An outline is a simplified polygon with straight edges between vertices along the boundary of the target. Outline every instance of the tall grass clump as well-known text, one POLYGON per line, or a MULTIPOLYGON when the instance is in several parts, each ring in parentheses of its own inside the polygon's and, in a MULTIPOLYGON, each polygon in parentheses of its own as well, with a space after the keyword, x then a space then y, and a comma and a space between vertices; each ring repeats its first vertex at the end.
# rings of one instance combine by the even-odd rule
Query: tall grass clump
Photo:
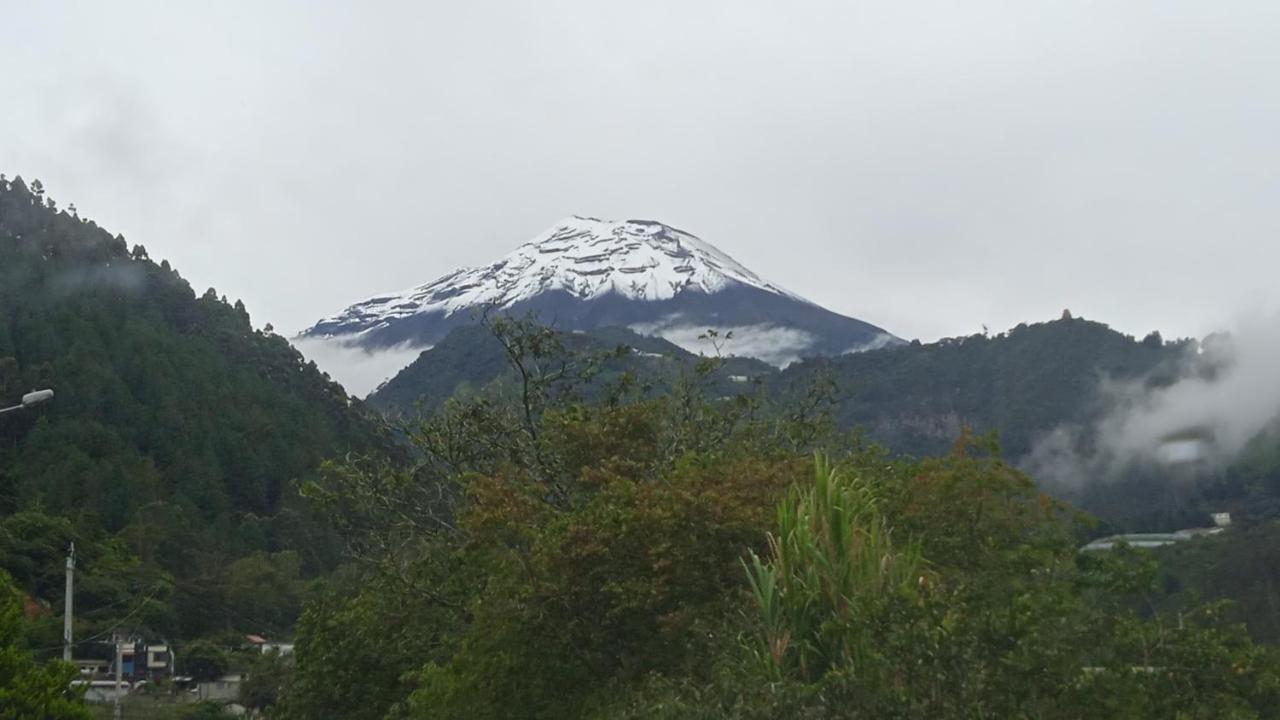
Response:
POLYGON ((927 585, 924 563, 918 542, 896 539, 880 510, 875 486, 833 468, 826 456, 818 455, 812 483, 793 487, 777 509, 777 534, 770 534, 767 560, 753 553, 744 565, 760 622, 755 653, 776 680, 794 679, 813 683, 833 673, 859 675, 868 681, 884 672, 894 645, 891 634, 913 606, 918 606, 927 585))

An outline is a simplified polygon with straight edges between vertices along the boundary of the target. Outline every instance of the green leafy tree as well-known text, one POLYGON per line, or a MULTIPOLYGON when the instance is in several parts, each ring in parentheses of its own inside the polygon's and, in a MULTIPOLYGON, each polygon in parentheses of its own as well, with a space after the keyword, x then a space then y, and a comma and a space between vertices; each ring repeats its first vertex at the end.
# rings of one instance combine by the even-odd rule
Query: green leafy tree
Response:
POLYGON ((289 550, 278 553, 270 554, 260 552, 234 561, 227 570, 226 600, 239 622, 255 623, 258 629, 276 635, 283 633, 291 626, 301 610, 304 587, 301 558, 297 552, 289 550))
POLYGON ((622 392, 591 396, 570 378, 579 358, 558 358, 562 337, 498 340, 509 361, 525 365, 406 430, 419 452, 412 467, 357 457, 333 464, 304 493, 343 534, 350 562, 341 579, 308 606, 298 630, 297 668, 277 707, 283 717, 561 718, 1166 717, 1179 706, 1196 718, 1218 706, 1239 717, 1273 717, 1276 659, 1212 617, 1178 619, 1151 610, 1152 563, 1123 551, 1099 558, 1077 552, 1088 525, 1004 461, 994 440, 962 433, 949 454, 917 461, 892 457, 858 437, 834 437, 824 391, 794 393, 808 405, 792 412, 762 412, 760 398, 716 394, 713 358, 653 397, 622 392), (814 447, 827 447, 829 460, 813 463, 814 447))
POLYGON ((0 571, 0 717, 4 720, 88 720, 90 714, 82 699, 83 692, 71 688, 71 682, 78 676, 73 666, 59 662, 37 663, 23 647, 22 607, 18 595, 7 574, 0 571))
POLYGON ((200 299, 172 268, 90 222, 52 211, 44 200, 17 179, 0 189, 0 390, 5 401, 34 387, 55 387, 57 401, 0 419, 0 563, 42 599, 54 601, 61 595, 61 556, 74 538, 85 562, 77 600, 78 637, 108 626, 145 597, 139 629, 178 642, 231 628, 249 632, 290 627, 300 611, 302 581, 331 570, 338 562, 339 540, 298 497, 296 484, 308 480, 325 460, 352 452, 397 452, 374 418, 279 336, 254 331, 245 308, 224 303, 216 294, 200 299))
POLYGON ((413 595, 398 579, 374 576, 353 576, 347 571, 340 571, 337 578, 309 604, 298 624, 293 674, 283 688, 277 706, 278 715, 289 719, 340 717, 361 720, 378 720, 413 690, 410 675, 438 657, 444 634, 454 626, 454 610, 413 595))
POLYGON ((182 662, 184 671, 198 681, 203 682, 216 679, 226 674, 230 666, 230 659, 227 653, 223 648, 208 640, 199 640, 192 643, 184 649, 182 662))
POLYGON ((279 703, 282 690, 292 682, 294 667, 292 658, 277 651, 273 650, 257 656, 251 665, 247 679, 242 683, 240 691, 240 703, 251 710, 263 713, 271 713, 279 703))

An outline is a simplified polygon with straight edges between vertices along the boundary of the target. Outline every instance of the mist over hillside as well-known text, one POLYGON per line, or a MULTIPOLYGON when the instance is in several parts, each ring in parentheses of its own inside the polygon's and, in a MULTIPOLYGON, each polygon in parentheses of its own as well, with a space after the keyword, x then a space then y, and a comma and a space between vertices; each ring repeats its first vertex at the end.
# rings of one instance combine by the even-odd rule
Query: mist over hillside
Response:
POLYGON ((73 2, 4 2, 0 148, 0 173, 0 720, 1280 720, 1280 132, 1280 2, 1226 2, 679 2, 73 2))
MULTIPOLYGON (((59 210, 39 182, 0 179, 0 408, 36 388, 54 389, 54 399, 41 406, 0 416, 0 563, 33 598, 57 603, 63 594, 63 555, 72 541, 81 555, 75 636, 82 638, 107 628, 132 610, 138 632, 179 642, 237 625, 284 633, 296 619, 307 579, 332 570, 340 558, 337 540, 298 496, 299 484, 315 474, 323 461, 351 452, 394 451, 375 418, 277 334, 253 328, 247 308, 209 289, 198 296, 175 268, 71 211, 59 210)), ((56 644, 60 632, 50 624, 37 630, 42 645, 56 644)))

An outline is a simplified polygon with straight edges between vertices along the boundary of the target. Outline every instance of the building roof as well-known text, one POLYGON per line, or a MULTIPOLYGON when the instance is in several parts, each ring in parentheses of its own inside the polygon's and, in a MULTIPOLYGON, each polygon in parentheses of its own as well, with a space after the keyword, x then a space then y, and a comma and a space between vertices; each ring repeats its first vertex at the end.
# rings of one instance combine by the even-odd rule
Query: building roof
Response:
POLYGON ((1219 534, 1224 530, 1221 526, 1212 528, 1194 528, 1181 530, 1171 533, 1133 533, 1117 535, 1097 539, 1080 548, 1084 551, 1090 551, 1109 550, 1122 543, 1136 548, 1153 548, 1187 541, 1198 536, 1219 534))

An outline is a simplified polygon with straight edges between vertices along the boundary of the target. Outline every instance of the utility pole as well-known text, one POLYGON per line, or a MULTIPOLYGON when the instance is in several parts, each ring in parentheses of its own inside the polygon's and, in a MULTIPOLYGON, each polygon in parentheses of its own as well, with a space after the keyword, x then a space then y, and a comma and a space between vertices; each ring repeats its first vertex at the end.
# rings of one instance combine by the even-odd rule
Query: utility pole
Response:
POLYGON ((122 662, 123 658, 121 633, 113 633, 113 639, 115 646, 115 682, 114 705, 113 716, 114 720, 122 720, 122 662))
POLYGON ((63 637, 63 661, 68 663, 72 661, 73 623, 73 592, 75 561, 75 553, 74 542, 71 541, 66 560, 65 597, 63 637))

